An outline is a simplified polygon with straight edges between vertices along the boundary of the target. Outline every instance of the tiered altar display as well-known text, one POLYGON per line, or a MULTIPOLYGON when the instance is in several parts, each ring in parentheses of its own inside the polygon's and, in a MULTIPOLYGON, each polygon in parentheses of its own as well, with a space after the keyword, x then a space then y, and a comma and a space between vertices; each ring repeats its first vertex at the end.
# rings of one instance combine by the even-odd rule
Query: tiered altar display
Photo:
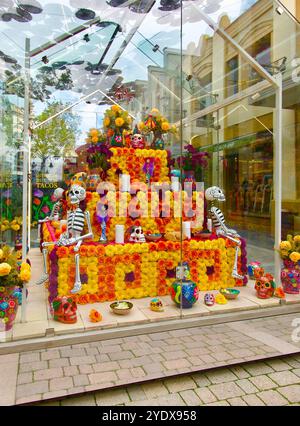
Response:
MULTIPOLYGON (((200 232, 206 229, 204 206, 204 190, 194 190, 191 195, 184 191, 170 190, 170 171, 168 167, 168 152, 164 150, 140 149, 117 147, 111 149, 112 155, 109 160, 110 164, 105 185, 100 184, 94 192, 87 192, 86 200, 91 219, 94 236, 92 240, 85 240, 80 247, 80 273, 82 288, 73 298, 80 304, 167 295, 176 275, 176 268, 180 262, 188 262, 192 279, 197 285, 200 291, 205 291, 244 285, 248 282, 246 276, 243 280, 232 278, 235 250, 235 245, 226 238, 218 237, 213 233, 206 236, 200 232), (128 242, 126 232, 134 226, 141 226, 146 238, 146 242, 128 242), (100 214, 104 205, 107 210, 107 219, 105 224, 106 242, 100 241, 103 230, 100 214), (123 225, 125 230, 125 243, 115 243, 117 225, 123 225), (124 175, 130 175, 130 189, 117 187, 124 175), (191 227, 191 234, 184 232, 181 246, 181 224, 189 223, 191 227), (163 196, 157 188, 169 185, 163 196), (150 174, 145 165, 147 161, 153 166, 150 174), (153 236, 156 241, 150 241, 153 236), (150 191, 150 180, 152 187, 150 191)), ((55 297, 69 295, 74 283, 75 273, 74 246, 48 248, 49 294, 50 304, 55 297)), ((56 241, 63 230, 59 222, 50 221, 42 224, 42 239, 47 242, 56 241)), ((241 239, 241 246, 238 262, 238 272, 245 277, 247 270, 245 241, 241 239)))

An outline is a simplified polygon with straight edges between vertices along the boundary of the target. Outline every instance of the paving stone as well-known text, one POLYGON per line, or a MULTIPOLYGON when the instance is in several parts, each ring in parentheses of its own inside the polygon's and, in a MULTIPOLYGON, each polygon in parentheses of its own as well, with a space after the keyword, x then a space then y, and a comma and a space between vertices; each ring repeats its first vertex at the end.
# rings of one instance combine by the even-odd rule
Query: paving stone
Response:
POLYGON ((289 402, 296 403, 300 402, 300 385, 298 384, 296 385, 292 385, 278 388, 278 392, 280 392, 289 402))
POLYGON ((221 383, 213 385, 212 384, 209 388, 216 396, 219 400, 227 399, 241 396, 245 394, 245 393, 236 383, 232 382, 224 382, 226 383, 221 383))
POLYGON ((20 355, 20 364, 27 363, 35 362, 40 361, 40 354, 39 352, 35 352, 33 353, 25 353, 20 355))
POLYGON ((73 365, 81 365, 92 364, 96 363, 96 361, 95 356, 79 356, 81 357, 76 357, 70 358, 70 364, 73 365))
POLYGON ((63 377, 61 378, 55 378, 50 380, 50 391, 57 391, 67 389, 73 387, 73 382, 71 377, 63 377))
POLYGON ((161 396, 158 400, 159 406, 169 406, 174 407, 179 406, 183 406, 187 405, 184 401, 179 394, 177 394, 173 393, 175 394, 170 394, 163 396, 161 396))
POLYGON ((58 390, 44 393, 42 396, 43 399, 46 400, 52 398, 60 398, 66 396, 68 394, 66 389, 60 389, 62 390, 58 390))
POLYGON ((48 350, 42 353, 41 354, 41 360, 48 360, 60 358, 60 354, 59 350, 48 350))
POLYGON ((258 393, 257 394, 258 397, 263 400, 264 403, 268 406, 278 406, 287 405, 288 403, 287 399, 284 398, 281 394, 274 390, 268 390, 266 391, 265 391, 258 393))
POLYGON ((117 382, 117 376, 115 372, 104 372, 102 373, 97 373, 89 374, 88 376, 91 384, 93 385, 93 384, 109 382, 117 382))
POLYGON ((84 386, 90 384, 89 379, 87 375, 81 374, 82 375, 77 375, 73 376, 74 385, 77 386, 84 386))
POLYGON ((111 362, 97 363, 92 366, 95 372, 100 372, 111 371, 119 369, 120 367, 118 363, 114 361, 111 362))
POLYGON ((77 366, 66 366, 68 367, 63 367, 64 375, 67 376, 73 376, 79 374, 79 371, 77 366))
POLYGON ((242 398, 238 397, 236 398, 231 398, 226 401, 232 406, 247 406, 247 404, 242 398))
POLYGON ((19 371, 20 373, 34 371, 43 369, 47 369, 48 367, 47 361, 37 361, 39 362, 35 362, 21 363, 19 366, 19 371))
POLYGON ((16 398, 18 399, 24 397, 28 397, 32 395, 39 394, 46 392, 48 392, 48 381, 44 380, 45 381, 40 381, 33 383, 25 384, 17 386, 16 393, 16 398))
POLYGON ((278 384, 278 385, 283 386, 294 384, 298 384, 299 382, 299 377, 291 371, 281 371, 283 372, 278 372, 270 374, 269 375, 270 378, 278 384))
POLYGON ((223 400, 225 401, 218 401, 211 403, 207 404, 207 406, 230 406, 230 405, 227 401, 223 400))
POLYGON ((69 357, 69 358, 86 356, 86 352, 84 348, 60 348, 60 351, 61 357, 69 357))
POLYGON ((50 368, 59 367, 65 367, 70 365, 69 358, 62 358, 58 359, 54 359, 47 361, 49 362, 49 366, 50 368))
POLYGON ((96 403, 94 395, 84 395, 82 396, 75 397, 69 398, 71 397, 66 398, 61 401, 61 405, 64 406, 96 406, 96 403))
POLYGON ((192 390, 186 390, 179 392, 179 393, 184 402, 189 406, 199 406, 201 402, 201 400, 197 394, 192 390))
POLYGON ((109 358, 113 361, 123 360, 126 359, 130 359, 134 357, 132 353, 133 352, 128 351, 125 351, 121 352, 115 352, 109 353, 109 358))
POLYGON ((55 367, 57 368, 53 368, 35 371, 34 374, 34 381, 42 380, 46 380, 54 378, 63 377, 63 371, 61 367, 55 367))
POLYGON ((159 400, 157 399, 149 399, 145 400, 137 400, 126 403, 125 402, 125 406, 145 406, 149 407, 152 406, 156 407, 159 406, 159 400))
POLYGON ((113 389, 111 390, 103 391, 95 393, 96 404, 99 406, 108 406, 120 404, 122 403, 126 403, 130 402, 130 400, 128 394, 125 389, 113 389))
POLYGON ((279 359, 274 359, 272 360, 266 360, 265 362, 277 372, 288 370, 292 369, 291 368, 291 367, 288 363, 283 360, 279 359))
POLYGON ((146 394, 145 393, 140 384, 136 385, 131 385, 127 387, 127 391, 130 399, 132 401, 137 401, 146 400, 147 398, 146 394))
POLYGON ((209 388, 205 387, 201 388, 199 388, 195 389, 196 394, 200 397, 201 401, 205 404, 211 403, 216 401, 217 399, 213 393, 211 392, 209 388))
POLYGON ((189 361, 187 359, 183 358, 184 359, 178 359, 174 360, 166 361, 163 363, 167 370, 171 370, 184 368, 185 367, 189 367, 190 365, 189 361))
POLYGON ((263 406, 265 405, 263 401, 260 399, 254 394, 250 394, 242 397, 249 406, 263 406))
POLYGON ((187 357, 187 353, 183 351, 176 351, 174 352, 166 352, 161 355, 168 361, 171 360, 176 360, 183 359, 187 357))
POLYGON ((164 380, 164 385, 166 386, 170 393, 174 393, 186 390, 195 389, 197 386, 195 382, 188 376, 180 376, 182 377, 177 377, 171 378, 167 380, 164 380))
POLYGON ((210 380, 204 375, 206 374, 200 373, 194 373, 196 374, 192 374, 192 376, 191 376, 196 383, 198 387, 203 387, 207 386, 211 384, 210 380))
POLYGON ((245 368, 246 372, 247 370, 251 376, 253 376, 267 374, 274 372, 274 371, 270 366, 263 362, 254 362, 256 363, 248 364, 244 365, 243 368, 245 368))
POLYGON ((250 375, 243 367, 239 366, 233 366, 229 369, 240 379, 244 379, 250 377, 250 375))
POLYGON ((26 404, 31 403, 34 401, 38 401, 42 399, 42 394, 34 394, 32 395, 19 398, 16 398, 16 405, 22 404, 26 404))
POLYGON ((110 346, 103 346, 98 348, 99 353, 102 354, 119 353, 124 351, 120 345, 112 345, 110 346))
POLYGON ((248 349, 244 348, 246 349, 242 349, 234 350, 230 351, 232 357, 235 358, 251 358, 253 355, 254 354, 252 350, 248 349))
POLYGON ((168 389, 167 389, 162 381, 158 381, 154 382, 144 383, 141 386, 148 399, 156 398, 165 395, 169 394, 168 389))
POLYGON ((108 355, 106 354, 101 354, 99 355, 95 355, 97 362, 109 362, 110 360, 108 355))
POLYGON ((93 369, 92 365, 79 365, 78 367, 81 374, 86 374, 93 373, 93 369))
POLYGON ((227 369, 218 369, 220 370, 211 371, 206 373, 207 378, 209 379, 212 384, 216 384, 228 382, 232 381, 237 380, 237 378, 235 374, 229 370, 227 369))
POLYGON ((212 357, 213 356, 217 361, 226 361, 230 359, 232 359, 232 355, 228 353, 223 351, 224 352, 217 352, 213 353, 212 357))
POLYGON ((33 381, 33 376, 32 372, 27 372, 29 373, 22 373, 17 376, 17 383, 18 385, 30 383, 33 381))
POLYGON ((285 358, 285 361, 292 367, 297 369, 300 368, 300 362, 293 358, 285 358))
POLYGON ((258 390, 250 381, 251 380, 245 379, 241 379, 234 382, 247 394, 251 394, 259 391, 258 390))
POLYGON ((164 366, 159 362, 152 362, 154 363, 144 365, 143 368, 147 374, 157 373, 165 370, 164 366))

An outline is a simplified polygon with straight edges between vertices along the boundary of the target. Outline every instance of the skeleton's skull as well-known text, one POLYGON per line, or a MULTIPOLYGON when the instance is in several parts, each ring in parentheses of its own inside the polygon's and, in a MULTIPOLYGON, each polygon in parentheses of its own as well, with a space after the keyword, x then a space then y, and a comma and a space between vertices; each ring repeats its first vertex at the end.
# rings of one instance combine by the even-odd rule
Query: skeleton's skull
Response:
POLYGON ((205 191, 205 197, 207 201, 222 201, 220 202, 226 201, 225 196, 223 192, 219 187, 214 186, 209 188, 205 191))
POLYGON ((69 200, 71 204, 77 204, 84 200, 86 196, 86 191, 82 186, 78 185, 72 185, 70 189, 68 194, 69 200))
POLYGON ((64 189, 60 188, 56 188, 54 192, 53 193, 52 197, 54 201, 57 201, 63 198, 64 189))
POLYGON ((131 230, 130 235, 129 241, 132 242, 145 242, 145 237, 141 226, 133 226, 131 230))
POLYGON ((144 138, 141 134, 135 134, 131 136, 131 146, 134 148, 139 148, 141 149, 145 147, 145 143, 144 138))
POLYGON ((77 319, 77 305, 75 301, 74 301, 72 297, 63 296, 61 297, 57 297, 53 300, 52 304, 53 312, 53 316, 54 320, 64 323, 70 324, 75 323, 76 323, 77 319))

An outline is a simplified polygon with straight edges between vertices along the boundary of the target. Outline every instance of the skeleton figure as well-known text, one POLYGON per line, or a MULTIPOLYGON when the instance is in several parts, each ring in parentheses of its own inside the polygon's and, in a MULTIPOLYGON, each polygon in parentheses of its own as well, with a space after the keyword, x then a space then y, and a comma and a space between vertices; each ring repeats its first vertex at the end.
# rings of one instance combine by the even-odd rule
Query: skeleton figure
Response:
POLYGON ((144 234, 141 226, 132 226, 134 227, 130 228, 130 234, 129 241, 131 242, 135 242, 142 243, 146 241, 145 239, 145 235, 144 234))
POLYGON ((41 225, 42 223, 54 220, 57 221, 61 219, 62 212, 63 206, 63 199, 64 189, 60 188, 56 188, 54 192, 53 193, 52 197, 55 202, 52 208, 50 215, 45 218, 38 221, 38 236, 42 235, 41 234, 40 229, 41 229, 41 225))
POLYGON ((75 277, 75 283, 71 293, 76 293, 81 290, 80 267, 80 260, 79 249, 84 239, 93 237, 93 234, 91 225, 90 216, 88 211, 83 211, 80 206, 80 203, 85 200, 86 195, 86 191, 81 185, 72 185, 68 194, 69 200, 72 207, 67 214, 67 231, 61 235, 58 241, 54 242, 46 242, 42 244, 43 250, 44 270, 44 274, 36 284, 42 284, 48 279, 47 268, 47 251, 46 247, 51 245, 60 246, 66 246, 75 245, 74 250, 76 252, 75 257, 76 272, 75 277), (88 228, 88 234, 82 235, 85 221, 88 228))
POLYGON ((217 235, 223 236, 232 241, 236 244, 234 265, 232 273, 233 278, 242 279, 244 277, 238 274, 238 258, 239 250, 241 243, 238 233, 233 229, 229 229, 226 225, 224 216, 221 210, 214 206, 214 201, 218 201, 223 202, 226 200, 223 191, 218 187, 214 186, 209 188, 205 192, 205 196, 206 200, 212 202, 210 210, 213 226, 215 229, 217 235))

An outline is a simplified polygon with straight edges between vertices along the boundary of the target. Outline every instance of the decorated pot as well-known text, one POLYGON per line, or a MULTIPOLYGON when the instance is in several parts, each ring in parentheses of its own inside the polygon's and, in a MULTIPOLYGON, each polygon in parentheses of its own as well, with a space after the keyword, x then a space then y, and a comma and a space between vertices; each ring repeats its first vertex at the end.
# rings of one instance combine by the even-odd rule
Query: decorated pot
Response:
POLYGON ((96 191, 97 186, 99 183, 101 179, 99 174, 92 174, 88 176, 86 186, 86 190, 89 191, 96 191))
POLYGON ((0 289, 0 330, 4 330, 7 331, 11 329, 17 313, 18 307, 18 297, 14 295, 15 287, 13 286, 1 286, 0 289))
POLYGON ((283 289, 285 293, 290 294, 299 294, 300 290, 300 271, 295 263, 285 258, 284 262, 284 266, 281 271, 281 280, 283 289))
POLYGON ((171 298, 179 308, 181 305, 181 297, 182 299, 182 308, 185 309, 190 308, 195 304, 198 299, 199 295, 198 287, 197 287, 196 283, 190 280, 184 280, 181 282, 180 280, 176 280, 171 286, 170 290, 171 298), (180 295, 182 290, 182 296, 180 295))

